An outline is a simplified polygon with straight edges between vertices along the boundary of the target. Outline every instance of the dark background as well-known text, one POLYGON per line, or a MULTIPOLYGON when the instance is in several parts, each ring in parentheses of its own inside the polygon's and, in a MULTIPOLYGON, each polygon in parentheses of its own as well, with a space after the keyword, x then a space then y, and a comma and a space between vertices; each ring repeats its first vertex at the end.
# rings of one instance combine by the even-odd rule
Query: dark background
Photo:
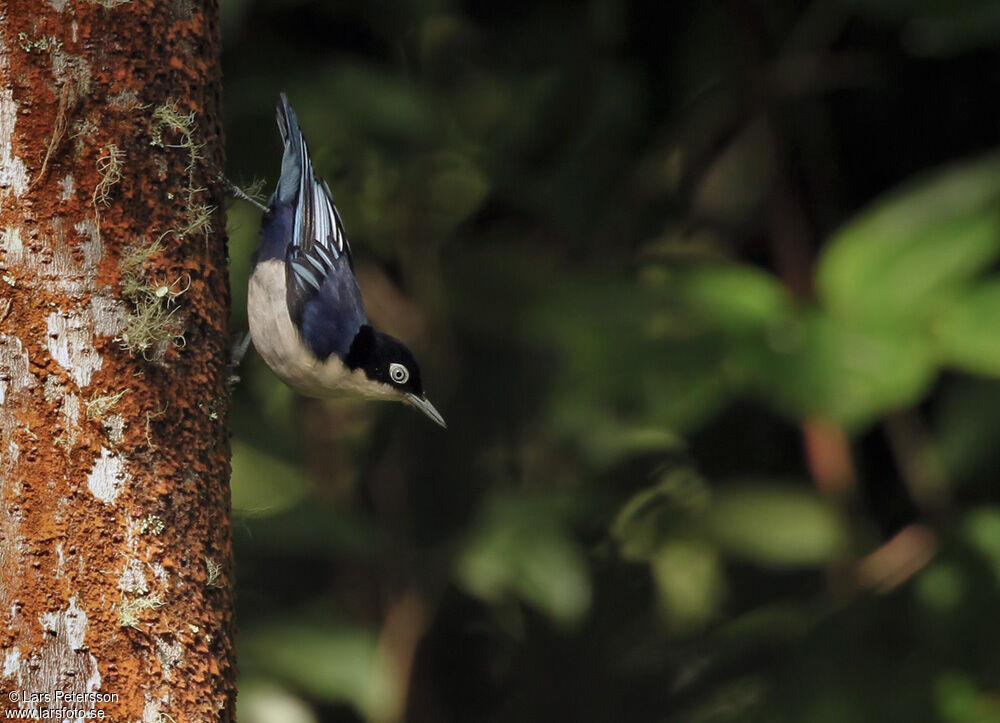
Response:
MULTIPOLYGON (((1000 156, 996 155, 1000 82, 1000 2, 977 0, 880 0, 625 2, 223 0, 225 122, 231 179, 274 187, 281 155, 272 113, 279 90, 287 91, 345 222, 371 320, 411 345, 422 364, 426 390, 450 424, 446 432, 401 404, 297 398, 251 352, 234 403, 234 476, 242 721, 246 723, 624 721, 975 722, 1000 720, 1000 505, 996 491, 1000 421, 1000 156)), ((260 214, 246 203, 230 208, 235 330, 245 328, 245 285, 260 214)))

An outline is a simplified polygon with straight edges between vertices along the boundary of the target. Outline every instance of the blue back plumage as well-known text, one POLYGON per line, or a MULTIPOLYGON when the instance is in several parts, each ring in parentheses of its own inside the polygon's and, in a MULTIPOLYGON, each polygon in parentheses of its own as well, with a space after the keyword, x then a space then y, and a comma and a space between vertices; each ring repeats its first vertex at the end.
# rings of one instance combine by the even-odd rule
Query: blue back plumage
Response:
POLYGON ((251 262, 254 267, 260 262, 270 259, 284 260, 292 237, 295 213, 293 203, 277 202, 273 196, 268 209, 262 219, 258 245, 251 262))
POLYGON ((261 237, 254 261, 281 259, 285 262, 287 299, 290 316, 317 357, 324 359, 334 352, 345 356, 358 329, 367 322, 360 291, 354 274, 349 245, 329 188, 325 182, 315 177, 307 147, 294 111, 283 92, 277 108, 277 122, 284 146, 280 177, 262 224, 261 237))

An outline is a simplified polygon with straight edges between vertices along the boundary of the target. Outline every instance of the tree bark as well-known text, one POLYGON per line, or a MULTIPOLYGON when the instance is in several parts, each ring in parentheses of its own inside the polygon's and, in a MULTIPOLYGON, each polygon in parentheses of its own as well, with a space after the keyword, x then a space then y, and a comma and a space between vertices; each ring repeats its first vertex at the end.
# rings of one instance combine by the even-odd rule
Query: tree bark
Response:
POLYGON ((0 6, 0 606, 0 708, 101 710, 107 720, 149 723, 232 720, 235 695, 232 620, 226 320, 229 306, 223 214, 216 179, 222 160, 218 22, 215 0, 8 0, 0 6))

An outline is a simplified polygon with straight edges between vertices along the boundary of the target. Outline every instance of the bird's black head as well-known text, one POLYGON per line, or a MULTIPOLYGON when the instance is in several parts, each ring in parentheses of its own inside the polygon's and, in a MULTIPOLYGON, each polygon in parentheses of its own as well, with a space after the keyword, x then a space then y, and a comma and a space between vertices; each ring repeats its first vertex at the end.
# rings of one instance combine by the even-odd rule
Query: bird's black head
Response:
POLYGON ((345 360, 346 365, 352 370, 361 370, 369 380, 385 384, 399 391, 423 396, 423 392, 420 369, 412 353, 402 342, 367 325, 363 325, 355 336, 345 360))
POLYGON ((357 391, 371 397, 404 401, 418 408, 440 425, 446 426, 442 417, 424 395, 420 369, 413 354, 402 342, 367 325, 363 325, 358 331, 344 360, 347 367, 353 372, 363 372, 364 378, 357 391))

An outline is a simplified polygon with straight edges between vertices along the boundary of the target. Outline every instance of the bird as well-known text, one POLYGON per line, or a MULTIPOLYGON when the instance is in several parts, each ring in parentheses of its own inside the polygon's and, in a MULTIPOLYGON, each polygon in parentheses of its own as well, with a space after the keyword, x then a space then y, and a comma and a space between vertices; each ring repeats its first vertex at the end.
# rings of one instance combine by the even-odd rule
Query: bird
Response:
POLYGON ((292 388, 310 397, 356 395, 372 399, 401 401, 417 409, 444 428, 445 420, 425 395, 420 368, 412 352, 399 340, 373 327, 368 321, 345 230, 328 184, 315 175, 307 145, 296 115, 284 92, 280 94, 276 116, 283 147, 280 175, 274 191, 264 209, 257 248, 253 254, 247 301, 250 340, 273 372, 292 388))

